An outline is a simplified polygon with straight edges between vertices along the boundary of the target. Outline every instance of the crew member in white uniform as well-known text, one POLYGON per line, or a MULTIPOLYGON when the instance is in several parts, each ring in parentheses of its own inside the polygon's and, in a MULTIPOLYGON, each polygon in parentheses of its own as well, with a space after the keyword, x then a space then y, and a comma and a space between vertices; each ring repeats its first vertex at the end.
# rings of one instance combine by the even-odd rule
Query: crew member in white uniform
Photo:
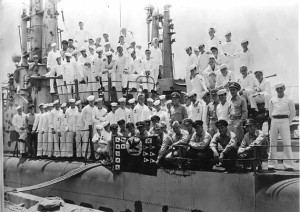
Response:
POLYGON ((149 76, 149 78, 143 78, 143 89, 148 89, 148 93, 149 92, 152 90, 154 90, 154 84, 156 84, 157 78, 155 82, 155 70, 154 70, 156 66, 154 60, 149 56, 151 56, 151 52, 148 48, 145 52, 146 57, 142 62, 142 67, 143 73, 145 76, 149 76))
POLYGON ((111 104, 111 108, 112 110, 107 114, 106 119, 109 123, 113 124, 117 124, 118 120, 117 117, 118 117, 116 113, 117 107, 118 109, 118 104, 116 102, 112 102, 111 104))
POLYGON ((197 73, 197 68, 194 64, 189 67, 190 72, 191 84, 194 92, 195 91, 197 95, 197 96, 201 96, 201 93, 204 91, 208 91, 204 79, 201 75, 197 73))
POLYGON ((228 70, 228 66, 227 64, 223 64, 219 66, 220 73, 217 74, 216 81, 216 88, 223 87, 224 87, 230 82, 234 82, 235 80, 234 73, 230 70, 228 70))
POLYGON ((122 29, 121 27, 120 34, 122 36, 123 36, 125 42, 127 43, 131 43, 132 39, 133 41, 134 39, 132 32, 128 31, 127 29, 123 27, 122 29))
POLYGON ((72 139, 72 143, 67 143, 67 134, 68 128, 67 117, 66 113, 67 105, 68 104, 64 103, 62 104, 61 105, 61 110, 62 110, 60 114, 60 125, 58 129, 59 129, 60 137, 60 147, 61 157, 71 157, 73 156, 72 151, 73 144, 73 140, 72 139))
MULTIPOLYGON (((49 72, 53 66, 57 64, 56 59, 57 57, 61 56, 60 52, 58 51, 57 50, 56 45, 57 45, 56 43, 52 43, 51 45, 52 49, 48 54, 47 60, 47 64, 46 66, 49 72)), ((50 93, 55 93, 54 86, 54 79, 50 79, 50 93)))
POLYGON ((136 89, 138 90, 140 83, 138 83, 142 81, 142 79, 139 79, 138 82, 136 82, 138 77, 141 76, 142 68, 142 61, 140 58, 136 57, 136 53, 131 48, 129 51, 130 56, 131 54, 131 59, 129 65, 129 88, 134 90, 136 89))
POLYGON ((17 114, 15 114, 12 120, 12 124, 15 128, 16 132, 19 133, 18 149, 21 154, 24 154, 26 151, 25 147, 25 142, 27 137, 26 124, 26 113, 25 115, 22 111, 22 106, 19 106, 15 109, 17 110, 17 114))
POLYGON ((288 159, 283 161, 283 166, 286 171, 294 171, 294 166, 292 158, 291 138, 290 131, 290 126, 296 113, 295 109, 295 105, 292 99, 285 95, 285 85, 282 83, 279 84, 275 85, 275 90, 276 88, 277 95, 272 98, 271 99, 269 107, 269 116, 271 117, 270 144, 268 167, 269 170, 274 170, 277 165, 277 157, 276 157, 278 133, 280 133, 282 140, 284 145, 283 150, 284 159, 288 159))
POLYGON ((150 50, 153 61, 155 65, 154 66, 154 78, 156 84, 158 79, 159 74, 162 70, 162 64, 163 66, 162 57, 162 51, 159 47, 159 41, 157 37, 154 37, 152 41, 152 45, 149 50, 150 50))
POLYGON ((238 93, 241 95, 246 99, 248 100, 248 104, 250 104, 248 97, 254 93, 254 88, 258 86, 258 82, 254 77, 252 74, 248 74, 247 67, 246 65, 241 65, 240 70, 241 75, 242 77, 237 80, 239 81, 237 81, 241 86, 241 91, 238 93))
POLYGON ((192 48, 191 46, 187 46, 185 49, 185 50, 188 55, 187 61, 186 64, 186 73, 185 80, 186 84, 187 92, 188 93, 192 91, 192 87, 190 75, 190 67, 193 65, 197 66, 198 60, 197 56, 194 54, 193 53, 192 48))
POLYGON ((219 98, 219 102, 220 101, 216 108, 216 113, 218 120, 226 120, 228 123, 229 119, 229 102, 227 100, 227 93, 226 89, 222 89, 218 91, 217 90, 217 94, 219 98))
POLYGON ((164 121, 167 125, 168 128, 170 124, 170 117, 169 113, 166 113, 168 112, 162 110, 161 107, 161 105, 160 100, 155 100, 157 101, 154 101, 153 105, 155 109, 155 110, 153 114, 153 116, 156 115, 160 117, 160 121, 164 121))
POLYGON ((227 64, 229 63, 229 59, 224 54, 220 52, 218 48, 216 46, 212 46, 210 50, 211 50, 212 54, 215 58, 216 63, 218 66, 222 64, 227 64))
POLYGON ((130 117, 130 111, 127 107, 126 109, 126 98, 123 97, 118 100, 118 101, 120 105, 120 106, 116 111, 117 121, 121 120, 121 119, 125 120, 125 123, 131 122, 130 117))
POLYGON ((39 120, 38 129, 37 127, 38 135, 38 156, 44 156, 47 150, 47 144, 48 140, 47 138, 48 134, 43 131, 45 119, 46 119, 46 115, 48 114, 48 104, 44 104, 43 108, 43 112, 44 111, 39 120))
POLYGON ((148 107, 144 104, 145 100, 145 97, 143 93, 139 93, 138 96, 138 104, 134 107, 133 112, 134 119, 134 123, 136 123, 140 121, 144 121, 145 120, 150 119, 151 115, 151 112, 148 107))
MULTIPOLYGON (((43 75, 46 77, 53 77, 55 76, 59 77, 63 77, 63 68, 64 66, 62 64, 61 57, 59 54, 56 58, 56 63, 47 74, 43 75)), ((62 79, 55 79, 57 87, 57 92, 59 96, 60 102, 66 102, 67 98, 67 94, 66 96, 67 90, 64 84, 64 80, 62 79)), ((50 87, 54 85, 52 85, 50 84, 50 87)), ((50 88, 52 89, 54 89, 55 88, 50 88)))
POLYGON ((92 76, 93 80, 97 83, 92 83, 92 90, 94 94, 94 91, 97 95, 98 94, 98 90, 100 87, 100 79, 102 76, 101 67, 102 69, 103 57, 102 58, 103 49, 100 47, 99 46, 96 50, 96 52, 98 56, 93 58, 92 65, 92 76))
POLYGON ((189 118, 194 121, 198 120, 202 120, 203 122, 203 127, 206 131, 207 129, 207 114, 205 108, 206 107, 203 103, 203 102, 197 99, 197 94, 195 91, 191 91, 193 92, 188 93, 188 97, 191 99, 191 103, 189 107, 187 108, 188 112, 188 118, 189 118))
POLYGON ((53 102, 54 108, 50 113, 50 117, 49 128, 50 128, 53 135, 53 140, 50 140, 50 142, 48 138, 48 147, 47 151, 48 157, 51 157, 52 155, 55 157, 61 157, 61 153, 59 145, 59 137, 61 137, 61 125, 63 125, 62 121, 63 121, 61 116, 62 112, 62 111, 60 108, 60 104, 58 100, 57 100, 53 102))
POLYGON ((120 91, 122 86, 122 90, 124 94, 125 92, 125 88, 127 87, 128 77, 128 57, 124 54, 123 50, 124 51, 123 47, 120 45, 118 45, 117 48, 118 56, 117 54, 116 60, 114 66, 115 71, 113 72, 116 74, 112 75, 112 80, 115 81, 119 81, 117 82, 116 83, 116 87, 117 91, 120 91), (120 83, 121 82, 123 83, 120 83))
POLYGON ((264 103, 264 106, 266 110, 269 110, 269 105, 271 97, 271 88, 270 83, 267 79, 263 77, 263 70, 258 70, 254 72, 256 78, 258 82, 257 86, 255 87, 254 88, 254 93, 253 95, 249 95, 248 98, 250 102, 251 108, 254 108, 256 112, 257 111, 258 111, 257 103, 264 103))
POLYGON ((88 105, 85 106, 82 111, 82 121, 84 124, 84 135, 82 139, 83 140, 82 145, 82 153, 84 157, 86 155, 87 147, 89 140, 90 140, 89 146, 90 146, 87 153, 87 157, 91 156, 91 159, 94 159, 94 149, 92 144, 91 146, 91 141, 93 133, 93 128, 92 113, 94 109, 95 106, 94 105, 95 97, 92 95, 87 97, 88 105))
MULTIPOLYGON (((231 37, 232 35, 230 31, 227 31, 225 34, 226 41, 221 44, 222 45, 223 53, 226 55, 234 55, 234 54, 236 50, 236 45, 232 42, 231 37)), ((228 58, 229 62, 228 63, 228 69, 234 72, 233 73, 235 76, 234 67, 235 69, 234 59, 232 58, 228 58)))
POLYGON ((63 77, 66 84, 67 89, 68 97, 72 98, 74 93, 75 93, 75 88, 74 84, 76 69, 76 64, 75 62, 71 60, 72 55, 71 54, 67 52, 65 55, 66 59, 65 63, 61 66, 63 66, 62 73, 63 71, 63 77))
MULTIPOLYGON (((66 121, 67 125, 66 140, 66 149, 67 157, 72 157, 73 155, 73 142, 76 131, 76 118, 78 111, 78 109, 75 104, 75 99, 69 99, 69 101, 70 107, 66 109, 66 121)), ((80 133, 79 131, 78 133, 80 133)))
POLYGON ((242 51, 240 51, 236 53, 233 55, 229 55, 227 54, 228 57, 236 59, 237 58, 239 58, 239 62, 240 66, 242 65, 246 65, 248 68, 249 73, 252 73, 254 64, 254 59, 253 54, 248 48, 249 41, 245 39, 241 41, 242 51))
POLYGON ((96 108, 95 106, 92 112, 92 118, 94 129, 95 132, 96 128, 95 130, 96 125, 102 124, 106 119, 107 113, 107 109, 103 107, 103 98, 98 98, 98 100, 97 98, 95 102, 96 108))
POLYGON ((129 108, 128 107, 129 111, 128 120, 129 120, 128 122, 134 123, 134 112, 135 102, 135 98, 130 99, 128 100, 129 108))
POLYGON ((216 82, 216 77, 219 73, 219 70, 217 65, 216 64, 215 56, 211 55, 209 57, 209 63, 207 67, 203 72, 203 76, 206 84, 208 88, 213 89, 215 88, 216 82))
POLYGON ((200 54, 199 52, 197 67, 198 65, 198 70, 199 74, 203 75, 204 70, 207 68, 209 60, 210 53, 206 51, 205 50, 205 45, 202 43, 199 44, 199 48, 200 54))
POLYGON ((37 133, 37 155, 39 158, 42 154, 42 133, 41 135, 38 129, 40 124, 43 120, 42 121, 41 117, 44 112, 44 109, 43 108, 44 104, 42 103, 38 105, 39 109, 39 113, 36 114, 32 130, 34 132, 32 133, 37 133))
MULTIPOLYGON (((81 52, 81 55, 78 60, 78 67, 82 70, 78 72, 81 73, 83 73, 84 79, 83 79, 85 84, 82 84, 82 85, 78 87, 80 88, 78 89, 82 92, 89 90, 87 88, 89 80, 89 77, 91 80, 91 68, 92 60, 91 62, 90 57, 87 56, 86 49, 85 47, 80 47, 82 48, 78 50, 81 52)), ((80 97, 82 101, 91 93, 87 92, 86 93, 82 93, 81 97, 80 97)))
POLYGON ((77 105, 78 111, 76 115, 76 131, 74 132, 75 136, 76 144, 76 157, 83 157, 84 155, 82 153, 82 141, 85 131, 84 132, 84 127, 85 123, 82 120, 82 107, 81 100, 79 100, 75 102, 76 107, 77 105))
POLYGON ((53 136, 52 131, 50 127, 51 112, 53 105, 53 103, 46 104, 47 108, 46 109, 45 115, 42 128, 43 140, 43 148, 44 152, 43 155, 49 157, 47 156, 51 157, 52 156, 52 152, 51 151, 48 155, 48 152, 53 150, 53 136))
POLYGON ((79 31, 78 29, 75 33, 75 41, 77 44, 77 48, 80 49, 81 47, 85 47, 88 41, 88 40, 91 36, 91 34, 87 31, 83 29, 84 24, 83 22, 79 22, 79 31))
POLYGON ((210 27, 209 30, 208 34, 209 34, 210 39, 207 42, 207 48, 210 49, 212 49, 210 48, 214 46, 217 47, 218 49, 222 49, 220 48, 219 48, 221 43, 219 39, 215 36, 216 30, 214 27, 210 27))
MULTIPOLYGON (((115 76, 115 72, 114 68, 115 64, 115 60, 113 60, 113 57, 111 52, 110 51, 105 54, 106 58, 106 59, 103 60, 101 71, 102 69, 102 84, 106 91, 107 89, 108 91, 108 81, 111 80, 112 80, 112 76, 115 76)), ((115 87, 117 83, 113 82, 111 83, 112 87, 115 87)))

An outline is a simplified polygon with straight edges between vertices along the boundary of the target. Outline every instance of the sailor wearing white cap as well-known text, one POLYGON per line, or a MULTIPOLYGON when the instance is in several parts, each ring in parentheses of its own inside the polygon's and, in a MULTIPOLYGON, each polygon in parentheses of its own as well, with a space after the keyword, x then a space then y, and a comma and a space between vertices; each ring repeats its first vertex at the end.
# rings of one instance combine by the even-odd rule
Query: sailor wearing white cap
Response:
POLYGON ((264 103, 264 107, 266 111, 266 113, 268 113, 269 105, 271 97, 271 89, 270 82, 262 75, 264 75, 264 71, 262 70, 253 71, 258 83, 256 87, 254 87, 254 93, 253 95, 249 95, 248 98, 250 102, 251 108, 252 108, 256 111, 258 111, 257 103, 264 103))
POLYGON ((76 116, 78 112, 78 109, 75 104, 75 99, 69 99, 69 101, 70 107, 66 109, 65 116, 66 114, 66 123, 67 127, 66 138, 66 157, 72 157, 73 155, 73 141, 75 136, 76 138, 76 116))
POLYGON ((192 48, 191 46, 187 46, 185 49, 186 52, 188 56, 186 64, 186 72, 185 79, 187 91, 187 93, 191 92, 193 90, 191 82, 191 76, 190 67, 193 65, 197 66, 198 60, 197 56, 194 54, 193 53, 192 48))
POLYGON ((91 71, 92 71, 91 75, 93 82, 95 82, 97 83, 92 83, 91 86, 93 92, 98 92, 98 89, 101 87, 100 84, 101 83, 100 80, 102 76, 102 74, 101 70, 104 57, 103 54, 103 49, 100 47, 99 46, 96 50, 97 55, 93 57, 92 62, 91 71), (100 81, 98 82, 96 81, 100 81))
POLYGON ((112 79, 113 81, 117 81, 117 83, 115 83, 116 87, 117 90, 120 91, 122 86, 122 90, 124 94, 125 92, 125 88, 127 87, 128 77, 128 59, 127 55, 124 54, 124 50, 126 53, 126 49, 122 49, 124 48, 120 45, 118 45, 117 49, 117 53, 114 70, 115 68, 115 70, 112 75, 112 79), (121 82, 123 83, 120 83, 121 82))
POLYGON ((160 95, 159 97, 161 106, 161 110, 168 112, 166 111, 168 111, 166 101, 166 95, 160 95))
POLYGON ((68 97, 72 98, 74 93, 75 93, 75 86, 73 85, 74 83, 76 73, 77 63, 76 65, 75 61, 71 60, 72 55, 69 53, 67 53, 65 54, 66 58, 65 63, 61 66, 63 66, 62 72, 64 81, 65 81, 67 89, 68 97))
POLYGON ((102 125, 103 126, 98 126, 96 127, 101 129, 99 130, 97 130, 97 134, 94 135, 93 140, 95 147, 97 153, 96 153, 100 160, 111 160, 112 158, 112 133, 110 129, 110 123, 109 121, 105 121, 102 125), (100 132, 101 134, 101 135, 99 134, 100 132))
POLYGON ((120 106, 116 111, 117 121, 121 120, 121 119, 125 120, 125 123, 131 122, 131 114, 129 109, 127 108, 126 107, 126 98, 123 97, 118 100, 120 105, 120 106))
POLYGON ((78 49, 79 49, 84 46, 85 46, 88 41, 89 38, 92 37, 90 33, 83 28, 84 26, 84 24, 81 20, 79 23, 79 31, 78 29, 75 33, 75 41, 77 44, 78 49))
POLYGON ((142 75, 142 60, 136 56, 136 52, 132 49, 130 49, 129 52, 130 56, 129 69, 129 76, 128 78, 130 82, 129 83, 129 88, 134 90, 138 90, 140 82, 142 82, 142 80, 140 77, 139 82, 136 82, 137 78, 142 75))
POLYGON ((131 43, 132 40, 134 40, 134 36, 133 36, 132 32, 128 31, 127 29, 123 27, 122 29, 121 27, 120 34, 122 36, 123 36, 125 43, 131 43))
POLYGON ((191 83, 194 92, 195 91, 198 97, 199 96, 200 96, 203 91, 207 91, 207 86, 204 79, 201 75, 197 73, 197 68, 195 64, 193 64, 189 67, 191 83))
MULTIPOLYGON (((57 63, 57 60, 56 59, 61 56, 60 52, 58 50, 57 52, 56 43, 52 43, 51 45, 52 49, 51 50, 48 54, 47 60, 47 64, 46 66, 49 72, 57 63)), ((50 93, 55 93, 54 87, 53 83, 54 85, 54 79, 50 79, 50 93)))
POLYGON ((117 117, 116 111, 118 107, 118 103, 114 102, 112 102, 111 105, 111 111, 107 114, 106 119, 108 121, 112 124, 117 124, 118 120, 118 115, 117 117))
POLYGON ((79 100, 75 102, 75 104, 78 109, 78 110, 75 116, 76 120, 75 122, 76 126, 76 129, 74 133, 75 134, 76 148, 76 157, 81 157, 85 155, 82 155, 82 139, 84 135, 85 131, 83 131, 84 129, 84 122, 82 120, 82 107, 81 100, 79 100))
MULTIPOLYGON (((114 73, 115 71, 115 60, 113 60, 113 57, 111 52, 110 51, 106 52, 104 51, 106 58, 102 63, 101 72, 102 70, 102 85, 105 89, 106 91, 108 88, 108 80, 111 79, 113 71, 114 73)), ((116 82, 112 82, 113 89, 116 85, 116 82)))
MULTIPOLYGON (((72 157, 73 155, 73 150, 72 152, 73 146, 73 133, 71 134, 72 140, 71 142, 68 142, 67 136, 70 136, 69 131, 70 129, 72 132, 72 123, 70 123, 71 127, 70 125, 71 128, 69 128, 69 124, 67 118, 66 109, 67 111, 67 103, 62 103, 61 106, 62 111, 60 114, 60 125, 58 133, 59 131, 60 133, 60 147, 61 157, 72 157)), ((75 109, 75 104, 74 107, 75 109)), ((72 104, 71 102, 70 104, 72 104)))
POLYGON ((135 49, 137 57, 141 58, 143 61, 145 57, 143 50, 142 52, 141 48, 142 48, 141 44, 137 43, 135 45, 135 49))
POLYGON ((241 42, 242 50, 232 55, 228 55, 227 53, 227 56, 234 59, 238 59, 239 57, 239 66, 244 65, 246 65, 250 74, 253 71, 254 61, 253 53, 249 50, 248 46, 249 42, 249 40, 245 39, 244 38, 241 42))
POLYGON ((26 125, 26 114, 24 114, 22 110, 22 106, 19 106, 15 109, 17 110, 17 114, 14 115, 12 120, 12 124, 15 128, 16 132, 18 132, 20 136, 19 135, 18 144, 18 149, 22 155, 25 154, 25 139, 27 138, 26 125))
POLYGON ((215 57, 212 55, 210 55, 209 58, 209 62, 207 68, 203 71, 203 75, 205 82, 206 85, 211 89, 215 88, 216 81, 216 77, 219 73, 220 75, 220 71, 219 71, 217 66, 215 57))
POLYGON ((43 115, 45 110, 44 109, 44 105, 46 105, 42 103, 40 104, 39 105, 39 110, 40 112, 36 114, 35 120, 33 126, 33 132, 37 133, 37 155, 38 157, 42 156, 43 148, 43 136, 40 131, 44 117, 43 115))
POLYGON ((191 104, 187 107, 188 118, 192 120, 192 121, 201 120, 203 121, 203 126, 206 131, 207 129, 207 120, 206 105, 199 99, 198 94, 195 90, 187 94, 189 99, 191 100, 191 104))
MULTIPOLYGON (((54 156, 55 157, 60 157, 61 155, 59 144, 59 139, 62 135, 61 132, 63 127, 65 127, 65 124, 63 123, 62 116, 61 116, 63 112, 61 108, 60 110, 60 104, 58 100, 53 101, 54 109, 50 112, 49 117, 49 127, 50 131, 49 129, 48 143, 47 153, 48 157, 54 156), (54 150, 53 148, 54 146, 54 150)), ((65 142, 65 140, 62 141, 65 142)))
POLYGON ((244 97, 244 98, 249 100, 248 97, 254 93, 254 88, 258 86, 258 82, 254 77, 252 74, 248 74, 248 70, 246 65, 242 64, 240 68, 241 77, 239 78, 237 82, 239 83, 241 87, 241 91, 238 93, 244 97))
POLYGON ((168 127, 170 123, 170 117, 169 113, 168 113, 165 111, 161 109, 161 107, 160 100, 156 100, 155 102, 154 100, 153 106, 155 109, 154 114, 153 112, 153 116, 156 115, 160 117, 160 121, 164 121, 167 125, 168 127))
POLYGON ((154 61, 150 56, 151 54, 151 52, 148 48, 145 52, 146 57, 142 62, 142 72, 144 76, 148 76, 147 77, 142 79, 144 83, 143 82, 143 87, 144 89, 148 89, 148 93, 149 92, 154 89, 154 84, 156 84, 158 75, 158 70, 156 65, 154 61))
POLYGON ((200 43, 198 46, 199 50, 199 54, 198 58, 197 67, 199 74, 203 75, 203 71, 205 70, 208 65, 210 52, 205 51, 205 47, 204 43, 200 43))
POLYGON ((44 138, 46 139, 45 141, 43 140, 44 136, 44 132, 43 129, 45 117, 48 113, 46 112, 48 111, 47 108, 48 108, 47 104, 44 104, 43 108, 42 112, 43 111, 39 119, 37 130, 38 134, 38 141, 37 152, 37 156, 41 156, 44 155, 45 151, 47 147, 47 137, 44 138))
MULTIPOLYGON (((91 141, 93 133, 93 127, 92 114, 95 107, 94 105, 95 99, 96 98, 92 95, 87 97, 88 105, 85 106, 82 111, 82 121, 84 124, 84 135, 82 139, 83 140, 82 147, 82 153, 84 157, 86 155, 87 145, 89 141, 91 141)), ((87 156, 89 157, 90 155, 91 159, 94 159, 94 149, 90 142, 90 148, 88 151, 87 156)))
POLYGON ((138 96, 138 104, 134 107, 133 111, 134 123, 136 123, 140 121, 143 121, 147 119, 150 119, 151 115, 152 115, 150 110, 149 110, 148 106, 144 104, 145 100, 145 95, 143 93, 139 93, 138 96))
POLYGON ((221 49, 216 46, 212 46, 210 50, 211 50, 212 54, 215 58, 216 63, 218 66, 222 64, 227 64, 229 63, 229 59, 224 54, 220 52, 221 49))
MULTIPOLYGON (((83 46, 80 50, 81 54, 81 55, 78 60, 77 65, 77 70, 76 75, 78 82, 83 82, 83 81, 87 84, 79 84, 79 91, 83 92, 84 91, 91 91, 91 84, 87 82, 91 82, 92 80, 92 78, 91 73, 92 75, 91 66, 92 62, 90 57, 88 57, 86 50, 83 46)), ((87 93, 80 93, 80 98, 83 102, 91 93, 89 92, 85 92, 87 93)))
POLYGON ((211 28, 210 26, 208 33, 210 38, 209 39, 207 42, 207 45, 206 45, 209 50, 212 46, 216 46, 218 49, 222 49, 220 47, 221 41, 215 36, 216 30, 216 28, 212 26, 211 28))
POLYGON ((218 120, 226 120, 228 123, 229 117, 229 102, 227 100, 227 93, 226 89, 222 89, 218 91, 217 90, 217 94, 219 98, 219 104, 218 104, 216 109, 216 113, 218 120))
MULTIPOLYGON (((51 112, 53 105, 52 103, 48 103, 50 104, 45 104, 44 107, 45 111, 43 115, 43 120, 42 124, 41 129, 38 129, 41 133, 43 136, 43 142, 42 155, 45 156, 49 156, 47 155, 48 151, 48 146, 50 146, 51 145, 47 143, 49 142, 50 140, 52 145, 53 143, 53 136, 52 131, 50 127, 51 112)), ((52 156, 51 154, 50 156, 52 156)))
MULTIPOLYGON (((231 39, 231 35, 232 35, 230 31, 227 31, 225 34, 226 41, 224 42, 222 42, 222 49, 225 56, 228 55, 234 55, 234 54, 236 50, 236 46, 234 42, 233 43, 231 39)), ((228 58, 229 62, 228 60, 228 69, 234 72, 234 68, 235 64, 234 63, 234 59, 232 58, 228 58)))
POLYGON ((279 132, 283 142, 283 153, 284 157, 283 164, 285 171, 294 171, 294 166, 292 158, 293 158, 292 154, 290 134, 290 126, 296 114, 295 105, 292 99, 285 95, 285 86, 283 83, 275 84, 275 88, 277 95, 271 98, 269 109, 269 115, 271 118, 270 144, 268 167, 269 170, 274 170, 277 165, 277 159, 276 155, 277 149, 278 134, 279 132))
POLYGON ((219 87, 227 85, 230 82, 234 82, 235 80, 234 73, 230 70, 228 69, 228 65, 226 64, 222 64, 218 67, 220 71, 221 72, 217 75, 216 80, 216 88, 220 88, 219 87))
POLYGON ((130 99, 128 101, 129 106, 128 110, 129 108, 128 122, 130 122, 134 123, 134 107, 136 106, 136 102, 135 98, 130 99))
POLYGON ((103 98, 100 98, 96 99, 95 103, 96 107, 94 107, 92 114, 92 122, 93 120, 94 129, 95 131, 95 126, 100 124, 104 122, 106 120, 107 110, 107 109, 103 107, 103 98))
POLYGON ((159 41, 157 37, 153 38, 152 45, 149 50, 150 50, 152 59, 153 59, 154 67, 154 80, 156 84, 160 72, 161 74, 163 62, 162 61, 162 51, 159 46, 159 41))

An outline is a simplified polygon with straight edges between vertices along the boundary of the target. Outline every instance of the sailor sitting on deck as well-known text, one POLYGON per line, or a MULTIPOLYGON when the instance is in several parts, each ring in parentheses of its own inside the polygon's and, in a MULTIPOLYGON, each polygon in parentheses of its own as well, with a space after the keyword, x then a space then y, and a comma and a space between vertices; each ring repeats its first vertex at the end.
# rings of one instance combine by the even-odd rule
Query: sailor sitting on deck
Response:
MULTIPOLYGON (((241 159, 245 159, 254 158, 261 159, 264 150, 266 154, 266 150, 267 149, 260 145, 262 145, 267 142, 267 141, 266 137, 262 131, 257 129, 257 124, 255 120, 250 118, 246 120, 245 126, 246 126, 248 132, 245 135, 241 144, 241 145, 238 150, 238 158, 241 159), (256 148, 255 146, 260 146, 256 148)), ((244 168, 246 168, 250 165, 248 161, 242 161, 244 168)), ((258 170, 262 170, 261 161, 258 165, 258 170)))
POLYGON ((236 167, 235 166, 235 160, 237 156, 238 141, 237 140, 236 134, 232 132, 227 129, 228 123, 227 121, 223 120, 218 120, 215 124, 219 131, 219 132, 214 135, 210 144, 210 147, 214 153, 214 156, 215 160, 219 161, 225 169, 226 171, 231 172, 235 172, 236 167), (217 148, 222 147, 222 150, 217 148))
POLYGON ((104 160, 108 161, 111 157, 111 149, 110 151, 111 144, 110 146, 111 138, 112 134, 110 130, 110 123, 107 121, 106 120, 103 124, 97 125, 96 124, 96 128, 97 132, 94 135, 92 140, 94 144, 96 151, 95 156, 97 159, 104 160))

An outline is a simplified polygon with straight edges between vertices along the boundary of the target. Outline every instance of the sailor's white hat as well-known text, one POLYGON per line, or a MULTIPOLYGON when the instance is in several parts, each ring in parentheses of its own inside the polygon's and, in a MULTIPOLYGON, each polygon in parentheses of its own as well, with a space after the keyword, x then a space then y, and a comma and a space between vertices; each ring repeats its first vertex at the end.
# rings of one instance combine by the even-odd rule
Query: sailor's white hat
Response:
POLYGON ((187 46, 185 46, 184 50, 186 50, 190 48, 193 48, 189 45, 187 46))
POLYGON ((16 110, 18 110, 22 109, 22 106, 18 106, 17 105, 16 110))
POLYGON ((126 102, 126 98, 122 97, 120 98, 119 98, 118 102, 126 102))
POLYGON ((51 46, 51 47, 55 47, 57 44, 56 43, 52 43, 51 46))
POLYGON ((283 83, 279 83, 275 85, 275 88, 279 88, 285 86, 285 84, 283 83))
POLYGON ((188 97, 190 97, 196 94, 197 94, 195 90, 194 90, 187 94, 188 97))
POLYGON ((97 102, 103 101, 103 98, 98 98, 94 101, 97 102))
POLYGON ((196 67, 195 63, 194 65, 193 63, 189 68, 190 71, 195 69, 196 67))
POLYGON ((88 101, 92 101, 95 100, 95 97, 92 95, 88 96, 87 99, 88 101))
POLYGON ((161 100, 165 99, 167 97, 164 95, 160 95, 159 98, 161 100))
POLYGON ((99 124, 94 127, 98 130, 99 130, 103 129, 103 125, 99 124))
POLYGON ((218 91, 217 90, 217 95, 221 95, 227 93, 226 90, 227 89, 222 89, 218 91))
POLYGON ((102 124, 103 128, 111 124, 110 123, 109 121, 108 121, 106 121, 102 124))
POLYGON ((228 68, 226 64, 221 64, 219 67, 220 71, 221 70, 225 68, 228 68))
POLYGON ((72 57, 72 54, 68 52, 67 53, 66 51, 65 56, 72 57))
POLYGON ((44 106, 44 103, 40 103, 38 107, 44 106))
POLYGON ((242 38, 241 43, 249 42, 249 40, 247 39, 243 39, 242 38))
POLYGON ((62 105, 61 103, 61 108, 63 108, 67 106, 66 102, 65 104, 64 102, 62 105))
POLYGON ((75 99, 69 99, 69 103, 75 103, 75 99))
POLYGON ((119 103, 113 102, 111 104, 112 107, 116 107, 118 104, 119 103))
POLYGON ((154 101, 153 105, 156 106, 160 105, 160 100, 155 100, 157 101, 154 101))
POLYGON ((81 47, 79 50, 80 52, 85 51, 86 51, 86 48, 85 47, 81 47))
POLYGON ((135 101, 135 98, 133 98, 127 101, 129 102, 127 103, 131 104, 135 103, 136 99, 135 101))
POLYGON ((96 48, 96 53, 103 51, 104 50, 100 47, 96 48))
POLYGON ((53 103, 53 105, 59 104, 59 100, 55 100, 53 103))
POLYGON ((75 105, 77 105, 81 104, 81 100, 79 100, 75 102, 75 105))

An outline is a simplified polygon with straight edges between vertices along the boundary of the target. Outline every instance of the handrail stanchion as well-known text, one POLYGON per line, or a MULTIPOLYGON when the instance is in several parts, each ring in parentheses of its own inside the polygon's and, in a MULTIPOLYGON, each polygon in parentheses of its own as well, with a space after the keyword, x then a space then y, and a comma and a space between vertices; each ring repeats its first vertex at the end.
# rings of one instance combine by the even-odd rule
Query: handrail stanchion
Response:
POLYGON ((78 80, 76 79, 74 80, 75 84, 75 98, 76 100, 80 99, 79 94, 78 84, 78 80))

